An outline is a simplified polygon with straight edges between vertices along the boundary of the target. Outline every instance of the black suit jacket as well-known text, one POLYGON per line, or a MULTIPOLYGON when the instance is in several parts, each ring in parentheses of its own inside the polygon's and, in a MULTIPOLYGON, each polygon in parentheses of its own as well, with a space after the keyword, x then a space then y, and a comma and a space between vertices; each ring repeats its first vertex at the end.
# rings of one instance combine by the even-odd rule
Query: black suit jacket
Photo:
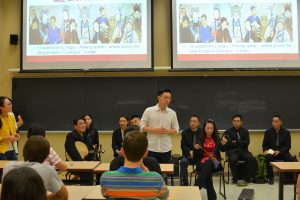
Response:
POLYGON ((114 151, 119 150, 120 150, 122 146, 123 140, 121 130, 119 127, 118 129, 117 129, 113 132, 112 139, 112 147, 114 155, 114 157, 116 157, 119 155, 114 151))
POLYGON ((264 136, 262 147, 263 147, 263 151, 270 149, 276 150, 280 151, 281 154, 288 154, 291 147, 291 141, 290 132, 282 127, 279 131, 279 146, 276 146, 277 137, 277 133, 276 133, 274 128, 269 128, 271 129, 266 130, 264 136))
POLYGON ((250 142, 249 134, 248 130, 242 127, 238 130, 237 130, 233 127, 224 132, 224 135, 225 137, 228 141, 225 146, 226 152, 229 155, 233 153, 243 152, 248 151, 248 147, 250 142), (238 139, 237 131, 239 133, 240 137, 240 139, 238 139), (232 142, 235 141, 237 142, 232 142))
POLYGON ((194 149, 194 145, 193 143, 194 139, 194 135, 196 135, 196 138, 199 139, 202 134, 202 129, 200 128, 195 132, 193 132, 190 128, 185 130, 182 133, 181 143, 182 155, 187 157, 189 156, 189 152, 194 149))

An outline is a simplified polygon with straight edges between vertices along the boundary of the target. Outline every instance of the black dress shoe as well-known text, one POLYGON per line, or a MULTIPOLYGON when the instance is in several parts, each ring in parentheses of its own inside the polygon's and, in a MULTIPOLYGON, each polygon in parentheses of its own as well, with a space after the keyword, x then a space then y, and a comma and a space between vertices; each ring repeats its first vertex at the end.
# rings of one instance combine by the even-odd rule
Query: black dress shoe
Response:
POLYGON ((274 183, 274 178, 269 178, 268 183, 268 184, 273 185, 274 183))

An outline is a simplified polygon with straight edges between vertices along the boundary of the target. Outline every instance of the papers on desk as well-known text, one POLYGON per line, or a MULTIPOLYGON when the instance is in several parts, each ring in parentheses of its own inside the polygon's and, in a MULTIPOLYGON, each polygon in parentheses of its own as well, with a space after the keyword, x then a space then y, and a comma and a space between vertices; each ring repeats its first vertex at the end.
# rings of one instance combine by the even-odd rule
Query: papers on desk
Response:
POLYGON ((271 154, 272 155, 276 152, 272 149, 267 150, 267 153, 265 154, 271 154))

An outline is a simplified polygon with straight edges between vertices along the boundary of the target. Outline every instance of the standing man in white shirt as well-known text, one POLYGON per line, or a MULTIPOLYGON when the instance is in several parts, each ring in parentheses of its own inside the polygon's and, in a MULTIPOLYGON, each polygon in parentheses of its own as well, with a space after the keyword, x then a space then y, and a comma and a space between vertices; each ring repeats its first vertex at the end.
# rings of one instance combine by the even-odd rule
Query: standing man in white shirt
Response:
POLYGON ((162 90, 158 92, 158 98, 157 96, 158 101, 157 105, 147 108, 144 112, 141 121, 141 129, 143 132, 147 132, 148 142, 149 142, 148 149, 149 151, 148 156, 156 158, 159 163, 171 163, 171 157, 172 143, 170 135, 177 134, 179 130, 179 127, 176 113, 168 107, 171 101, 171 90, 162 90))

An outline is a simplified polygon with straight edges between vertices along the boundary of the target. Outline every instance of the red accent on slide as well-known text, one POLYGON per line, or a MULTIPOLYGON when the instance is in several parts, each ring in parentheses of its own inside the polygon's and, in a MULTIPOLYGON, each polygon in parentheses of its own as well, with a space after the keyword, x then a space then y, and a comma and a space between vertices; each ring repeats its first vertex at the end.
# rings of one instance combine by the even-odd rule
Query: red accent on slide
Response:
POLYGON ((180 61, 203 61, 210 60, 214 61, 223 60, 229 60, 227 61, 234 60, 295 60, 299 59, 299 55, 297 54, 180 54, 182 55, 177 55, 177 59, 180 61))
POLYGON ((147 59, 147 55, 145 54, 137 54, 133 55, 71 55, 65 56, 61 55, 57 56, 27 56, 26 59, 27 62, 87 62, 106 61, 146 61, 147 59))

